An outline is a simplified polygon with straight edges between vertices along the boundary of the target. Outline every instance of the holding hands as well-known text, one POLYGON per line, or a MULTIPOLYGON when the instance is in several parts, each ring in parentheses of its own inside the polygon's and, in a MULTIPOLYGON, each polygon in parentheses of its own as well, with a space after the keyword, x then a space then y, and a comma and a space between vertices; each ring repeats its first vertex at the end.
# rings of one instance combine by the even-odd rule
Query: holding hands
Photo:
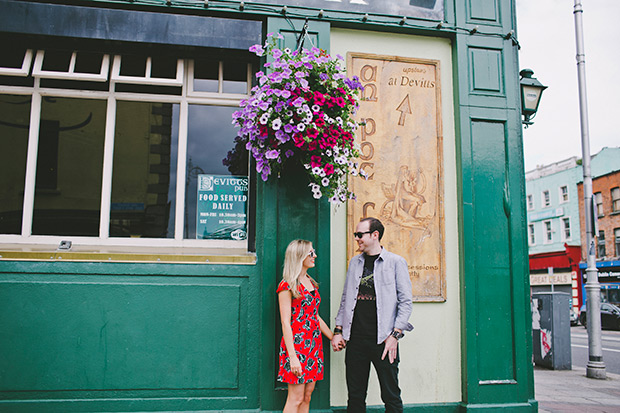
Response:
POLYGON ((333 351, 337 352, 340 351, 346 347, 346 341, 343 339, 342 332, 341 328, 337 326, 334 330, 334 334, 331 341, 333 351))

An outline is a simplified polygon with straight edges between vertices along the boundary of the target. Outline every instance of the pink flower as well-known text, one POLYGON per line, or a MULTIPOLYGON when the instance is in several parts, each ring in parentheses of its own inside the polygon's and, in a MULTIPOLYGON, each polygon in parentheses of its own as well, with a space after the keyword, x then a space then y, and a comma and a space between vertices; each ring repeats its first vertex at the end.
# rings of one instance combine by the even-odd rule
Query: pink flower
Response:
MULTIPOLYGON (((321 165, 321 157, 319 156, 311 156, 311 167, 320 167, 321 165)), ((333 172, 333 165, 332 167, 332 174, 333 172)))
POLYGON ((331 164, 327 163, 324 167, 324 172, 325 170, 326 175, 330 175, 334 173, 334 168, 333 164, 331 164))

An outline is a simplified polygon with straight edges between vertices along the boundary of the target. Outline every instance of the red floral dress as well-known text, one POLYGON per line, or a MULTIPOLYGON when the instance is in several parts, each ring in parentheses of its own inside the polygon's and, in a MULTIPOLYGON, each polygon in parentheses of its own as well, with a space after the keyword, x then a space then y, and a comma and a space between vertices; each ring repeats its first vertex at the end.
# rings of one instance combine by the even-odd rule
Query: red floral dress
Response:
MULTIPOLYGON (((310 292, 300 284, 299 288, 300 298, 292 298, 291 324, 293 335, 294 347, 302 367, 302 374, 299 378, 291 372, 290 362, 285 343, 282 337, 279 352, 279 370, 277 380, 284 383, 297 384, 319 381, 323 379, 324 363, 322 340, 318 315, 318 309, 320 302, 320 296, 317 288, 310 292)), ((290 285, 282 279, 277 289, 277 293, 286 290, 290 290, 290 285)))

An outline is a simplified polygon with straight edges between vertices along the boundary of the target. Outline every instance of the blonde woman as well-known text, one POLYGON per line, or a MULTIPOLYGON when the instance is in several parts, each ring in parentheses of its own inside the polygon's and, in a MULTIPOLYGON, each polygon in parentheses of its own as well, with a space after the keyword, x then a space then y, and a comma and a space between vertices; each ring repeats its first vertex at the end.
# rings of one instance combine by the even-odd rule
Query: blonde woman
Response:
POLYGON ((323 379, 324 371, 323 350, 321 332, 331 341, 333 333, 319 315, 318 310, 320 299, 317 283, 308 275, 307 270, 314 267, 317 255, 310 241, 302 240, 294 240, 287 246, 284 263, 283 278, 277 289, 283 335, 279 352, 279 367, 278 380, 288 384, 288 396, 282 413, 293 413, 308 412, 312 393, 317 381, 323 379))

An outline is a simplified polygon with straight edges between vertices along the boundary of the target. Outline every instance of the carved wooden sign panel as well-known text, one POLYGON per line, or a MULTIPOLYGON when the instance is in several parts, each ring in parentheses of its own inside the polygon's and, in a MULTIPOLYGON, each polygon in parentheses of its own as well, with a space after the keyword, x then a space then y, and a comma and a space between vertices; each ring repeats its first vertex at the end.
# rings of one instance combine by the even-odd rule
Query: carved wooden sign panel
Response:
MULTIPOLYGON (((365 87, 357 118, 364 123, 358 131, 356 139, 361 146, 360 164, 369 177, 366 181, 359 177, 351 179, 350 188, 357 196, 357 201, 348 203, 348 229, 350 235, 361 218, 371 216, 380 219, 387 228, 381 243, 387 249, 402 256, 407 260, 413 287, 414 301, 446 301, 444 243, 443 172, 439 61, 353 53, 348 53, 349 76, 356 75, 365 87)), ((357 245, 349 235, 348 258, 356 254, 357 245)))

